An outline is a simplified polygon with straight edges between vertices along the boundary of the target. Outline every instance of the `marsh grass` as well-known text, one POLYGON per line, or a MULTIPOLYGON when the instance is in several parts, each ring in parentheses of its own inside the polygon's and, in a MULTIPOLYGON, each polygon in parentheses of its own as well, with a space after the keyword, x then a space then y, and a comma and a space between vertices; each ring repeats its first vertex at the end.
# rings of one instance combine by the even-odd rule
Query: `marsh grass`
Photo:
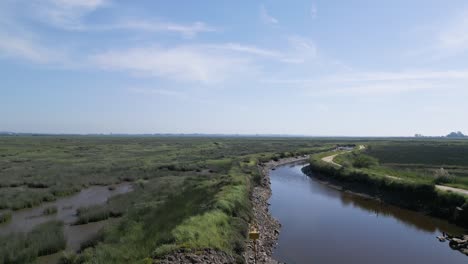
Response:
POLYGON ((37 226, 30 232, 26 234, 21 233, 17 234, 13 234, 6 236, 0 238, 0 263, 31 263, 39 256, 47 255, 55 253, 66 248, 66 240, 63 231, 63 222, 57 221, 50 221, 45 223, 44 223, 37 226))
POLYGON ((86 223, 96 222, 100 221, 105 220, 111 217, 118 217, 122 215, 122 213, 117 211, 114 211, 106 205, 92 205, 94 206, 85 207, 81 207, 77 209, 77 216, 78 218, 74 225, 88 224, 86 223))
POLYGON ((58 211, 57 207, 55 206, 48 206, 50 207, 46 207, 43 211, 43 215, 52 215, 57 213, 58 211))
POLYGON ((11 221, 12 215, 10 211, 5 211, 7 212, 0 212, 0 224, 6 223, 10 221, 11 221))

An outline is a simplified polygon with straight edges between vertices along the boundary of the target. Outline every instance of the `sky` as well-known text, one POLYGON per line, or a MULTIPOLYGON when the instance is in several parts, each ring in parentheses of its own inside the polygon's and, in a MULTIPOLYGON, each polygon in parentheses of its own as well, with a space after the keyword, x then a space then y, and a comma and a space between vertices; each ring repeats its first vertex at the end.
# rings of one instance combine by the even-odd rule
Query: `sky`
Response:
POLYGON ((142 0, 138 1, 98 0, 1 0, 0 8, 0 131, 51 133, 214 133, 237 134, 283 134, 329 136, 382 136, 443 135, 460 130, 468 133, 468 2, 464 0, 406 0, 376 1, 370 0, 222 1, 142 0))

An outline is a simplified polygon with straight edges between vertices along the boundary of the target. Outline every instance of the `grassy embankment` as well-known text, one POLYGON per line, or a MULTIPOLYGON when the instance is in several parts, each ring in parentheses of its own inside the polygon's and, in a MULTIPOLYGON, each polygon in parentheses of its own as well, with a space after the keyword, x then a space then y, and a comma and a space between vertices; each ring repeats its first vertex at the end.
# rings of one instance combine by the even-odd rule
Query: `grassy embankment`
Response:
MULTIPOLYGON (((24 138, 0 138, 0 175, 2 182, 0 189, 0 207, 15 209, 32 206, 48 200, 52 200, 93 184, 107 185, 127 181, 135 181, 135 191, 114 197, 106 205, 78 209, 79 223, 95 221, 118 215, 123 217, 115 224, 108 225, 92 239, 84 243, 80 254, 67 253, 63 260, 66 263, 82 263, 91 260, 95 263, 145 263, 178 249, 192 249, 215 248, 236 256, 241 261, 248 223, 251 219, 251 207, 249 197, 252 187, 260 178, 256 163, 263 161, 321 151, 331 146, 330 142, 305 139, 188 138, 68 137, 28 137, 24 138)), ((19 246, 11 251, 21 255, 19 246)))
POLYGON ((468 190, 468 141, 464 140, 453 141, 446 140, 442 141, 434 141, 422 142, 418 141, 412 142, 395 142, 391 144, 386 143, 376 144, 371 144, 366 153, 376 158, 380 161, 381 167, 391 169, 393 173, 398 173, 410 172, 427 179, 434 180, 436 170, 443 168, 448 173, 449 179, 445 182, 436 182, 445 185, 468 190))
MULTIPOLYGON (((365 193, 379 198, 386 202, 414 210, 422 211, 426 213, 452 221, 464 226, 468 226, 468 208, 467 197, 457 194, 437 190, 434 184, 437 178, 433 175, 423 174, 417 171, 392 167, 381 165, 378 160, 373 154, 373 144, 364 151, 341 152, 333 161, 343 166, 341 167, 322 161, 322 158, 331 155, 337 154, 337 152, 320 153, 311 157, 310 166, 304 170, 309 173, 312 171, 321 173, 320 177, 337 182, 345 188, 355 191, 365 193), (465 208, 461 216, 457 207, 465 208)), ((439 164, 440 161, 432 160, 433 164, 439 164)))

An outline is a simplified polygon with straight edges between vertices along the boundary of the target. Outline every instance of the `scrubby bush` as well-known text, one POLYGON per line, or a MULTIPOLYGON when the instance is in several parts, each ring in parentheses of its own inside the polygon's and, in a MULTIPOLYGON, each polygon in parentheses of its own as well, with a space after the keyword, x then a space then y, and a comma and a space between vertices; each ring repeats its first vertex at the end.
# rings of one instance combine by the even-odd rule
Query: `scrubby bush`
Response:
POLYGON ((354 155, 352 163, 353 166, 357 168, 368 168, 372 166, 377 165, 378 163, 377 159, 374 158, 367 155, 361 154, 356 154, 358 155, 354 155))
POLYGON ((56 206, 49 206, 51 207, 46 207, 43 211, 43 215, 49 215, 56 214, 58 210, 56 206))
POLYGON ((5 223, 10 221, 12 216, 11 214, 12 213, 8 211, 6 212, 0 212, 0 224, 5 223))
POLYGON ((453 176, 450 175, 448 171, 443 168, 441 168, 434 171, 434 175, 435 179, 434 180, 435 184, 437 184, 450 183, 454 181, 453 176))

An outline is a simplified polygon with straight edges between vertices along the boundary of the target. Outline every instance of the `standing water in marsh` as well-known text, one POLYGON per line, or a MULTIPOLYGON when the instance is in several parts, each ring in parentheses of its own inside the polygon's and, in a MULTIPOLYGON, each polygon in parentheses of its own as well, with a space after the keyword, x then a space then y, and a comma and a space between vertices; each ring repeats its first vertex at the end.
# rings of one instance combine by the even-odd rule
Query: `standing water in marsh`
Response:
MULTIPOLYGON (((18 210, 12 212, 12 216, 10 221, 0 225, 0 237, 13 233, 27 233, 40 224, 53 220, 59 220, 65 223, 64 232, 67 242, 67 250, 75 251, 79 249, 81 243, 89 239, 95 234, 107 223, 113 219, 80 225, 73 225, 78 218, 76 214, 78 208, 105 204, 111 197, 132 191, 132 183, 124 182, 111 189, 106 186, 92 186, 82 190, 76 194, 58 199, 56 201, 44 203, 36 207, 18 210), (53 207, 54 211, 50 213, 43 213, 53 207)), ((61 253, 58 253, 51 257, 47 256, 39 258, 39 261, 46 259, 46 261, 41 263, 54 263, 61 253)))
POLYGON ((435 238, 443 232, 455 234, 463 233, 463 230, 444 221, 423 215, 419 213, 384 204, 331 188, 304 174, 301 170, 305 164, 293 164, 279 167, 270 172, 272 195, 269 202, 272 215, 281 222, 282 226, 277 247, 273 255, 276 260, 288 263, 374 263, 448 263, 455 264, 468 263, 468 257, 457 251, 451 250, 447 243, 441 243, 435 238))

